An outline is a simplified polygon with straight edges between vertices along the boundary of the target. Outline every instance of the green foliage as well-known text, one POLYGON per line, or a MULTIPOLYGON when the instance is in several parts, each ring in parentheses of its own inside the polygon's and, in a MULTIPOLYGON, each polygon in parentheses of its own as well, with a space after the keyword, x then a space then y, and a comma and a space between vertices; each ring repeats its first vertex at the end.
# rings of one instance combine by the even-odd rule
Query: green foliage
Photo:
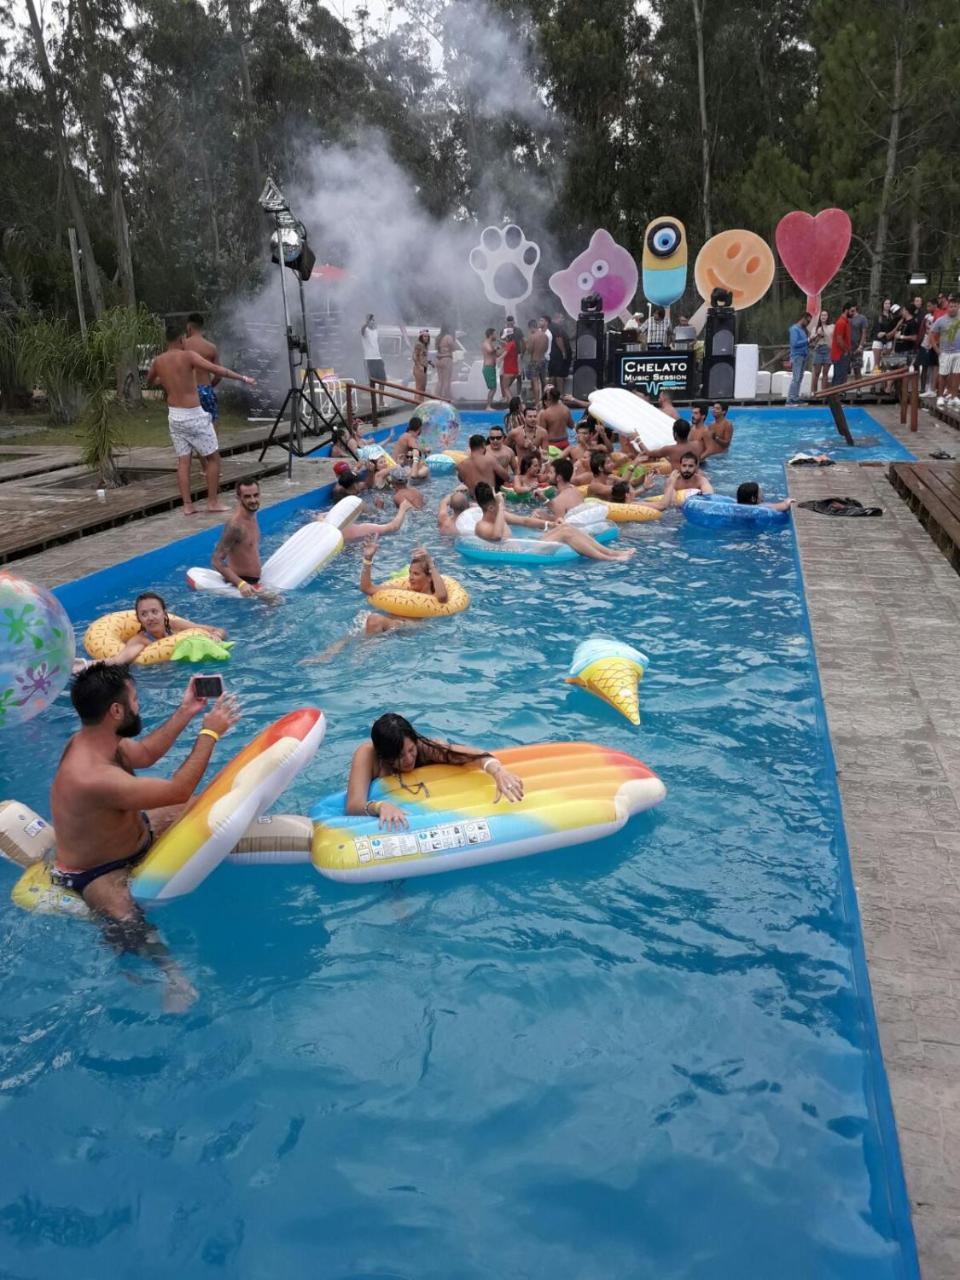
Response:
POLYGON ((21 326, 18 337, 19 366, 28 380, 46 393, 53 421, 61 423, 79 420, 84 430, 83 461, 107 480, 114 479, 113 452, 122 442, 123 398, 117 394, 118 371, 124 368, 138 347, 158 347, 162 338, 161 321, 141 306, 137 311, 119 306, 108 310, 88 328, 86 336, 63 319, 38 316, 21 326))

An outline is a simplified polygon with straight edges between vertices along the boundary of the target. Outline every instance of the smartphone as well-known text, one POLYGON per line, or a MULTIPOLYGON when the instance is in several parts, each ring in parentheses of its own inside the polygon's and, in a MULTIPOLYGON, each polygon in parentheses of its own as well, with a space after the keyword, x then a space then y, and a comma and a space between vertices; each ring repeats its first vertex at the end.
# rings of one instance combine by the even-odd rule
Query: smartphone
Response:
POLYGON ((194 676, 194 693, 198 698, 209 699, 219 698, 223 692, 223 681, 221 676, 217 674, 208 676, 194 676))

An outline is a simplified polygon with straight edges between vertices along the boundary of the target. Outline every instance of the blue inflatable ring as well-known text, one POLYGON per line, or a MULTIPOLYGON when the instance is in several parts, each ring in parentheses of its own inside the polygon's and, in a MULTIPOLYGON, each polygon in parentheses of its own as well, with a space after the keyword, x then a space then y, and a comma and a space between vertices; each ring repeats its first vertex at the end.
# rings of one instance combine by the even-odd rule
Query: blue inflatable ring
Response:
MULTIPOLYGON (((507 564, 529 567, 549 565, 573 561, 581 558, 572 548, 563 543, 545 543, 534 537, 512 537, 499 543, 492 543, 473 535, 457 537, 456 545, 461 554, 469 559, 490 564, 507 564)), ((619 531, 616 525, 600 522, 587 530, 600 542, 605 544, 616 540, 619 531)))
POLYGON ((699 494, 688 498, 682 504, 682 513, 693 524, 708 528, 749 528, 760 529, 780 527, 789 522, 789 510, 775 510, 769 506, 740 504, 729 496, 699 494))

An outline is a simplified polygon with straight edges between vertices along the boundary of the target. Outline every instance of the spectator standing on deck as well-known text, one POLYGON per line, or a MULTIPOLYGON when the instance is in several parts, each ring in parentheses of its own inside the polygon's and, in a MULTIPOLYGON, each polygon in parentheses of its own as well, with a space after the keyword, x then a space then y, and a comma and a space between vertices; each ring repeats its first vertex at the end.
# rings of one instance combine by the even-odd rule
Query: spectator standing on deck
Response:
POLYGON ((939 362, 938 395, 936 403, 938 408, 960 408, 960 396, 957 391, 960 384, 960 318, 957 299, 948 300, 947 313, 935 320, 931 330, 931 348, 937 351, 939 362))
POLYGON ((863 375, 863 358, 869 325, 867 318, 861 311, 858 305, 855 305, 850 319, 851 341, 852 346, 851 355, 851 369, 854 379, 860 379, 863 375))
POLYGON ((428 373, 428 368, 431 364, 429 357, 429 347, 430 335, 428 329, 421 329, 412 351, 412 371, 415 390, 418 396, 424 396, 426 392, 428 373))
POLYGON ((497 362, 499 351, 495 328, 490 327, 485 330, 484 338, 481 344, 482 371, 487 393, 485 408, 488 412, 492 407, 493 399, 497 386, 497 362))
POLYGON ((369 382, 376 380, 384 381, 386 377, 385 367, 381 354, 375 316, 371 313, 366 318, 360 332, 364 358, 369 382))
POLYGON ((793 405, 799 404, 801 384, 809 351, 809 336, 808 327, 812 318, 809 312, 804 311, 797 321, 789 327, 789 344, 792 375, 786 404, 793 405))
POLYGON ((854 309, 854 303, 846 301, 835 325, 831 345, 831 357, 833 369, 832 387, 841 385, 848 380, 851 362, 852 338, 850 322, 854 309))
POLYGON ((549 355, 547 372, 550 383, 556 387, 561 395, 564 393, 566 380, 570 373, 572 350, 563 314, 558 312, 554 316, 550 327, 553 340, 549 355))
POLYGON ((827 387, 831 345, 834 328, 829 322, 829 312, 823 308, 816 320, 810 333, 810 340, 813 350, 811 395, 815 395, 822 379, 823 389, 827 387))

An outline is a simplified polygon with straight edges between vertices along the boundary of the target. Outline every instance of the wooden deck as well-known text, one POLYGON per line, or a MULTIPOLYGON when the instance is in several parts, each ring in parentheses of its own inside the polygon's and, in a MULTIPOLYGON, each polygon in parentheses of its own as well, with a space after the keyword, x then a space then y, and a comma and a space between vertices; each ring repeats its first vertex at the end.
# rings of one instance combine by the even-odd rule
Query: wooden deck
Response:
POLYGON ((887 474, 895 489, 902 496, 954 568, 960 572, 960 463, 943 462, 937 463, 891 463, 887 474))
MULTIPOLYGON (((92 488, 55 487, 79 468, 67 467, 52 473, 50 487, 44 487, 42 480, 4 484, 0 492, 0 564, 7 563, 59 544, 181 505, 176 479, 167 451, 166 467, 150 466, 151 460, 138 458, 134 465, 139 472, 155 470, 156 474, 108 491, 104 502, 98 501, 92 488)), ((220 478, 221 491, 232 488, 240 478, 259 478, 280 473, 286 468, 285 455, 276 455, 270 462, 258 463, 254 454, 222 459, 220 478)), ((195 464, 191 476, 191 488, 195 498, 206 494, 206 485, 195 464)), ((150 454, 153 450, 133 450, 133 454, 150 454)))

